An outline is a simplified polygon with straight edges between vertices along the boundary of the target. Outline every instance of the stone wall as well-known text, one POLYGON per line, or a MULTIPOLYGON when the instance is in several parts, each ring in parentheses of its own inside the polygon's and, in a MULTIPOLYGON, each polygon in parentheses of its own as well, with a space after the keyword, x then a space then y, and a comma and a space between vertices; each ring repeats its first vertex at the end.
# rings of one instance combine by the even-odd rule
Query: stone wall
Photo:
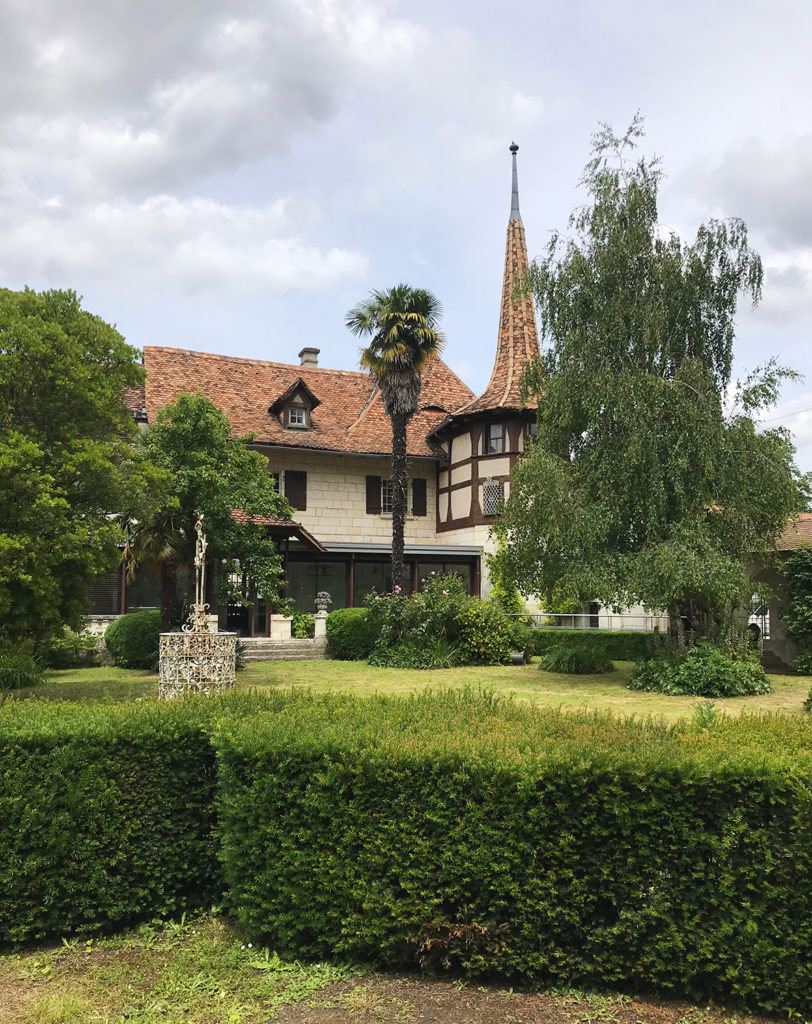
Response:
MULTIPOLYGON (((391 458, 313 453, 259 448, 267 456, 270 471, 277 474, 289 469, 307 472, 307 508, 294 511, 294 517, 321 542, 391 543, 391 515, 384 514, 372 515, 366 513, 366 476, 372 475, 387 479, 391 476, 391 458)), ((423 516, 406 515, 405 544, 439 544, 445 546, 455 542, 450 535, 438 536, 436 529, 436 464, 429 460, 410 460, 407 466, 410 480, 416 477, 425 479, 427 514, 423 516)), ((411 487, 408 500, 411 507, 411 487)))

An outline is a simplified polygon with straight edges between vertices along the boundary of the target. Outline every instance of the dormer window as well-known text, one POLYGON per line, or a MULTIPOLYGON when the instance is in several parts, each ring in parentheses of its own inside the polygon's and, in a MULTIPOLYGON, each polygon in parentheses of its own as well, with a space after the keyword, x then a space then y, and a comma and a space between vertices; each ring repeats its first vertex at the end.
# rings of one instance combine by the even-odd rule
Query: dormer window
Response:
POLYGON ((282 426, 287 429, 296 430, 308 430, 312 428, 312 411, 321 403, 302 378, 297 378, 283 393, 278 396, 268 409, 269 414, 277 416, 282 426))

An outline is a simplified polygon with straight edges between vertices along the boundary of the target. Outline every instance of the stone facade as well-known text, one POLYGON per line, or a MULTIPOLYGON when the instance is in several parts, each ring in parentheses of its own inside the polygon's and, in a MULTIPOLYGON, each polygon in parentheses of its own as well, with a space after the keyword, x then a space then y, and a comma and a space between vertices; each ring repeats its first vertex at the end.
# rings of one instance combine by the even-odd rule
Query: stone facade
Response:
MULTIPOLYGON (((371 514, 367 512, 367 476, 375 476, 385 480, 391 475, 391 459, 386 457, 366 457, 305 452, 285 449, 256 446, 268 457, 269 470, 277 475, 288 470, 306 473, 306 508, 295 510, 295 519, 323 544, 350 541, 387 543, 391 541, 391 515, 385 513, 371 514)), ((433 511, 436 503, 436 460, 409 460, 408 466, 410 511, 411 507, 411 481, 415 478, 426 479, 426 500, 427 514, 422 516, 407 515, 405 537, 406 544, 432 545, 445 543, 436 531, 433 511)), ((284 475, 279 489, 284 493, 284 475)))

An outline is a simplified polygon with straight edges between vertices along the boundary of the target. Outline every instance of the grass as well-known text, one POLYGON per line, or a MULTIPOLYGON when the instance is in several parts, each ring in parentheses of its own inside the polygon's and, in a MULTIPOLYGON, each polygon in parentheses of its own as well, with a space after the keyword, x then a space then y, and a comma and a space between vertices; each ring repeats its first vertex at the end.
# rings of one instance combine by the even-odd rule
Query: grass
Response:
POLYGON ((146 924, 135 930, 101 940, 64 939, 61 946, 0 956, 0 1024, 223 1024, 254 1024, 279 1020, 281 1024, 419 1024, 426 1021, 467 1024, 474 1020, 496 1024, 528 1024, 542 1020, 549 1024, 755 1024, 764 1018, 728 1015, 722 1008, 702 1008, 688 1004, 564 988, 541 992, 483 984, 467 978, 426 979, 413 975, 377 974, 367 966, 334 962, 308 963, 279 957, 273 952, 252 947, 236 926, 222 917, 210 915, 198 919, 146 924))
POLYGON ((153 1022, 256 1022, 276 1019, 281 1008, 295 1003, 330 1003, 327 994, 316 997, 325 987, 360 977, 365 971, 360 967, 326 963, 310 964, 283 960, 268 951, 252 948, 226 920, 213 916, 195 921, 142 926, 138 930, 110 939, 64 942, 60 948, 0 957, 0 1001, 0 1022, 15 1020, 21 1024, 84 1024, 91 1021, 106 1024, 124 1020, 149 1024, 153 1022))
MULTIPOLYGON (((306 688, 318 692, 340 692, 364 695, 380 693, 407 693, 430 687, 445 688, 481 687, 511 695, 521 700, 558 707, 609 710, 628 715, 660 715, 672 721, 692 714, 691 704, 697 699, 629 691, 626 687, 633 664, 616 661, 616 671, 607 674, 578 676, 540 671, 538 665, 458 668, 428 672, 372 667, 363 662, 318 661, 252 662, 238 676, 237 689, 306 688)), ((155 697, 157 690, 157 676, 144 672, 112 668, 49 671, 45 684, 8 695, 6 699, 91 700, 123 701, 155 697)), ((808 677, 771 675, 772 695, 715 700, 715 706, 723 712, 736 714, 743 710, 799 712, 811 685, 808 677)))

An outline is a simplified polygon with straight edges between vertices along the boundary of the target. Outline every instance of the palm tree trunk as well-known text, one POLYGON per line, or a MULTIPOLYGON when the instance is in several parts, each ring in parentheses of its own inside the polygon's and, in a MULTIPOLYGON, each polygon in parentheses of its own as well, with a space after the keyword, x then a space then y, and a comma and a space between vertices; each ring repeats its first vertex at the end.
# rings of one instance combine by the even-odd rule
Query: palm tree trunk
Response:
POLYGON ((404 534, 407 500, 406 428, 409 417, 404 414, 394 414, 392 418, 393 438, 392 471, 392 587, 405 589, 404 558, 404 534))
POLYGON ((173 558, 163 558, 160 563, 161 577, 161 629, 165 632, 171 630, 173 626, 176 612, 177 594, 177 564, 173 558))

